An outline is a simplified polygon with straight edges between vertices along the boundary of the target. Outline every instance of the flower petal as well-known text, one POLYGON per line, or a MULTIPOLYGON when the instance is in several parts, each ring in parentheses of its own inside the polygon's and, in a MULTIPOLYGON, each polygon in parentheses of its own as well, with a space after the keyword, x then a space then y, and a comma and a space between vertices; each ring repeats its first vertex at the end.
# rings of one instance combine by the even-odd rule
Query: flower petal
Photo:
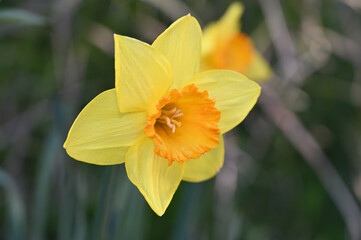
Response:
POLYGON ((129 146, 145 135, 143 129, 146 124, 146 112, 120 113, 118 108, 116 90, 112 89, 101 93, 96 97, 83 109, 74 122, 68 134, 67 139, 63 145, 69 155, 77 160, 100 165, 107 165, 123 163, 126 152, 129 146))
POLYGON ((242 4, 238 2, 235 2, 229 6, 225 14, 221 18, 221 19, 206 26, 203 32, 202 47, 202 55, 204 56, 210 54, 219 43, 220 42, 227 39, 231 36, 240 32, 241 28, 240 27, 240 19, 243 13, 244 8, 242 4))
POLYGON ((145 111, 164 94, 170 85, 172 80, 172 71, 171 66, 163 54, 146 43, 127 37, 118 35, 114 35, 115 47, 115 67, 116 87, 119 109, 122 112, 145 111))
POLYGON ((249 68, 254 58, 254 54, 255 52, 252 41, 248 36, 242 33, 237 33, 219 43, 212 53, 207 57, 203 57, 201 67, 203 71, 206 65, 211 65, 211 68, 206 70, 217 69, 226 69, 235 71, 244 74, 249 68))
POLYGON ((112 165, 121 164, 125 162, 125 160, 126 154, 129 149, 129 146, 121 147, 114 147, 94 149, 86 149, 83 147, 74 146, 76 147, 66 147, 66 152, 67 150, 68 155, 77 160, 88 163, 92 164, 101 165, 112 165))
POLYGON ((182 180, 193 182, 199 182, 204 181, 211 178, 216 175, 216 174, 220 169, 223 165, 224 159, 224 147, 223 136, 219 134, 219 145, 214 149, 206 153, 197 159, 192 159, 184 163, 185 165, 184 174, 182 180))
POLYGON ((268 63, 261 54, 257 51, 255 51, 254 54, 253 59, 248 70, 245 73, 246 76, 251 79, 257 81, 264 81, 268 80, 271 76, 272 75, 272 71, 268 63))
POLYGON ((170 166, 169 167, 167 159, 162 158, 155 154, 154 149, 154 142, 149 138, 145 137, 133 145, 129 150, 127 154, 125 163, 127 174, 132 183, 137 186, 154 212, 160 216, 163 215, 171 200, 182 178, 184 170, 184 165, 182 164, 175 163, 170 166))
POLYGON ((221 111, 221 118, 219 123, 219 127, 222 133, 226 132, 238 125, 244 119, 255 104, 260 94, 260 87, 257 83, 250 80, 238 73, 228 70, 212 70, 203 72, 195 76, 186 83, 189 84, 194 83, 199 89, 208 91, 210 98, 215 98, 216 102, 215 107, 221 111))
POLYGON ((173 67, 174 75, 173 82, 170 88, 174 88, 181 89, 184 85, 184 83, 194 75, 199 72, 199 68, 201 52, 201 46, 202 32, 198 22, 194 17, 187 15, 177 20, 156 39, 152 45, 154 47, 161 51, 167 58, 173 67))
POLYGON ((229 29, 226 31, 240 31, 241 26, 240 21, 241 18, 244 10, 244 7, 242 3, 238 2, 234 2, 228 7, 226 12, 225 13, 219 21, 222 26, 223 27, 229 29))

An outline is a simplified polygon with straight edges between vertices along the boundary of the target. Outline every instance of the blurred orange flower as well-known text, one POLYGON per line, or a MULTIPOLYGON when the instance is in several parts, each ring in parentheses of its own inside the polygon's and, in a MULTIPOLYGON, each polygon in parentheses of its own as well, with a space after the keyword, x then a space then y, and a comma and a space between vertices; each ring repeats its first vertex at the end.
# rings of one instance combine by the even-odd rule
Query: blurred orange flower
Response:
POLYGON ((204 29, 202 44, 202 55, 201 70, 218 69, 226 69, 233 70, 245 75, 249 78, 256 81, 265 81, 269 79, 272 73, 269 64, 255 48, 252 40, 245 34, 240 31, 240 19, 244 9, 241 3, 236 2, 231 5, 223 16, 217 22, 211 23, 204 29))

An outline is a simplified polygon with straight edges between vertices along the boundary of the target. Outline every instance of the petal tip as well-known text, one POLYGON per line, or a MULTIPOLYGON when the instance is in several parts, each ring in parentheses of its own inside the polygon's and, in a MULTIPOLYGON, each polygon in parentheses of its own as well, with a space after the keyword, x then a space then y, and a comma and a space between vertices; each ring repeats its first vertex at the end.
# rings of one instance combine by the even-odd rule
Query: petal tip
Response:
POLYGON ((164 211, 156 211, 154 210, 155 213, 160 217, 162 217, 164 214, 166 209, 162 210, 164 211))
POLYGON ((64 150, 65 148, 66 150, 69 146, 69 141, 68 136, 63 145, 64 150))
POLYGON ((242 3, 240 2, 233 2, 230 6, 230 8, 234 8, 243 9, 244 7, 242 3))
POLYGON ((113 35, 114 40, 118 39, 118 38, 121 36, 115 33, 113 35))
POLYGON ((240 2, 234 2, 229 6, 228 10, 231 11, 233 11, 233 13, 236 17, 236 15, 240 17, 242 16, 244 9, 244 5, 240 2))
POLYGON ((175 23, 179 21, 179 22, 183 21, 187 21, 188 24, 190 21, 194 21, 199 25, 198 21, 195 17, 190 14, 192 13, 188 13, 188 14, 178 19, 175 23))

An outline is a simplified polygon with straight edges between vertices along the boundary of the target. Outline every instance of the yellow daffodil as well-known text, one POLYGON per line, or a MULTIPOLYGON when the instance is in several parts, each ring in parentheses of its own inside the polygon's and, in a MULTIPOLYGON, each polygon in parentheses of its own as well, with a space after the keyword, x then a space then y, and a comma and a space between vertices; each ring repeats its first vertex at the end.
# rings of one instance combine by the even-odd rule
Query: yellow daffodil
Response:
POLYGON ((267 62, 260 53, 256 50, 252 41, 248 36, 240 31, 240 19, 243 13, 243 5, 235 1, 228 9, 219 21, 212 23, 205 27, 202 43, 202 55, 201 70, 220 69, 228 69, 236 71, 255 81, 265 81, 269 79, 272 73, 272 72, 267 62))
POLYGON ((193 182, 203 181, 214 176, 223 165, 224 149, 222 134, 230 130, 242 121, 255 104, 260 93, 260 88, 258 84, 235 72, 227 70, 216 70, 199 73, 202 32, 196 19, 189 15, 177 20, 150 45, 129 37, 114 35, 115 47, 115 88, 103 92, 93 99, 81 112, 71 127, 64 147, 70 156, 80 161, 101 165, 108 165, 125 163, 127 174, 132 183, 137 186, 151 207, 158 215, 162 215, 168 206, 181 180, 193 182))

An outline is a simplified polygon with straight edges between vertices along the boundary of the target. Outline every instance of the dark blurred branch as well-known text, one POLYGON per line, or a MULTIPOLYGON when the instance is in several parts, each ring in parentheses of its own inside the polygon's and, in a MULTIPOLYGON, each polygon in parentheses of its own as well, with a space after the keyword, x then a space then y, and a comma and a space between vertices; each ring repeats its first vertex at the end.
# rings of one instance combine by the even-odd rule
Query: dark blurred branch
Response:
POLYGON ((300 80, 295 77, 299 67, 295 57, 296 55, 296 50, 286 24, 279 0, 259 0, 260 5, 264 15, 266 24, 269 30, 269 33, 276 50, 277 55, 280 62, 280 66, 282 73, 282 78, 287 81, 291 80, 295 81, 300 80))
MULTIPOLYGON (((266 115, 274 122, 277 127, 281 129, 285 136, 311 167, 317 175, 342 215, 350 235, 351 239, 356 240, 361 238, 360 227, 360 221, 361 213, 358 205, 350 191, 342 179, 321 149, 319 145, 303 125, 296 115, 286 107, 280 97, 268 85, 264 85, 260 101, 261 106, 266 115)), ((284 17, 279 0, 259 0, 261 8, 266 19, 266 23, 279 60, 280 67, 282 78, 287 82, 291 81, 297 83, 301 83, 306 76, 303 66, 312 69, 312 62, 305 65, 299 59, 284 17)), ((325 34, 323 30, 318 31, 320 23, 310 15, 308 23, 312 25, 306 26, 306 36, 310 34, 310 30, 318 32, 318 39, 314 38, 314 34, 311 33, 310 43, 314 42, 324 50, 326 55, 330 51, 329 47, 335 44, 329 44, 327 38, 325 41, 325 34), (325 42, 327 47, 323 48, 321 42, 325 42)), ((317 9, 318 4, 322 4, 318 1, 309 1, 307 5, 317 9)), ((321 59, 319 66, 322 66, 326 61, 328 57, 321 59)), ((291 85, 287 85, 287 92, 291 85)), ((352 48, 355 49, 355 44, 352 48)), ((357 61, 353 60, 354 64, 357 61)), ((312 48, 310 52, 312 55, 312 48)))
POLYGON ((294 113, 287 109, 279 97, 271 88, 266 85, 262 85, 262 94, 259 101, 262 109, 265 113, 283 133, 287 139, 291 142, 295 149, 301 154, 304 159, 314 171, 322 183, 342 215, 351 237, 351 239, 356 240, 361 239, 361 234, 360 230, 361 226, 361 213, 358 205, 348 188, 345 184, 336 170, 321 149, 319 145, 297 117, 294 113))
POLYGON ((333 53, 338 56, 346 60, 351 62, 354 66, 357 69, 361 71, 361 46, 359 42, 356 42, 351 39, 344 36, 330 29, 326 29, 325 32, 332 46, 333 53))
POLYGON ((360 13, 361 11, 361 1, 357 0, 338 0, 341 2, 347 5, 353 9, 354 10, 360 13))
MULTIPOLYGON (((105 53, 111 56, 115 55, 114 54, 113 39, 114 32, 109 28, 97 22, 94 22, 89 32, 89 38, 88 36, 89 41, 105 53)), ((122 33, 118 33, 116 34, 120 34, 122 33)))

